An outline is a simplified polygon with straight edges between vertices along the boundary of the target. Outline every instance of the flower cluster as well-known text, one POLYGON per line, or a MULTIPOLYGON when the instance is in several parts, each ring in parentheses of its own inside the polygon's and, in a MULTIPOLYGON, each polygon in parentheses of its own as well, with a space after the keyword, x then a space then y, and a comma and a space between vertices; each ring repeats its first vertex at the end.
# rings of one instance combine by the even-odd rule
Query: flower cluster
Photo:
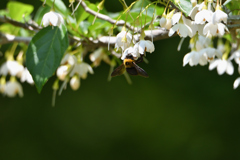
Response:
POLYGON ((66 88, 68 82, 70 81, 70 86, 73 90, 77 90, 80 86, 80 81, 81 79, 85 79, 87 78, 87 74, 88 72, 92 74, 93 74, 93 70, 91 66, 88 64, 82 61, 81 55, 77 55, 77 56, 70 54, 66 54, 63 58, 61 62, 61 64, 58 68, 56 72, 56 74, 59 80, 63 81, 63 83, 59 92, 61 95, 62 89, 66 88))
POLYGON ((12 53, 6 53, 6 55, 7 61, 3 63, 0 67, 0 93, 1 93, 5 96, 12 97, 16 97, 14 96, 18 95, 21 97, 23 97, 23 91, 22 86, 17 79, 18 77, 22 83, 25 82, 29 83, 30 84, 34 84, 34 82, 31 75, 26 67, 23 66, 22 61, 22 56, 23 52, 20 52, 17 58, 17 60, 15 60, 12 53))
POLYGON ((136 41, 133 35, 130 33, 126 31, 125 27, 123 27, 121 32, 117 35, 115 46, 116 50, 120 50, 118 49, 121 48, 122 54, 121 59, 123 60, 128 56, 130 55, 136 60, 143 55, 145 55, 146 52, 150 52, 150 53, 154 52, 155 48, 153 42, 148 40, 144 40, 145 35, 143 30, 140 37, 140 41, 136 43, 136 41))
MULTIPOLYGON (((231 52, 231 47, 227 39, 222 38, 226 32, 229 32, 227 27, 226 27, 228 15, 224 12, 223 13, 221 5, 217 0, 217 4, 211 0, 205 1, 199 4, 193 0, 192 3, 193 7, 187 19, 182 12, 177 12, 174 10, 166 14, 165 11, 160 20, 160 26, 169 30, 169 36, 171 36, 176 32, 179 36, 184 38, 188 36, 191 38, 189 48, 190 46, 191 51, 184 56, 183 61, 183 66, 186 66, 188 64, 191 66, 195 66, 199 64, 202 66, 209 64, 209 70, 217 69, 217 73, 220 75, 226 73, 229 75, 233 75, 234 71, 234 67, 232 62, 233 58, 238 65, 238 70, 240 75, 240 49, 234 52, 231 52), (214 38, 218 39, 217 45, 214 46, 213 42, 214 38)), ((238 87, 240 83, 240 77, 235 80, 234 84, 234 88, 238 87)))

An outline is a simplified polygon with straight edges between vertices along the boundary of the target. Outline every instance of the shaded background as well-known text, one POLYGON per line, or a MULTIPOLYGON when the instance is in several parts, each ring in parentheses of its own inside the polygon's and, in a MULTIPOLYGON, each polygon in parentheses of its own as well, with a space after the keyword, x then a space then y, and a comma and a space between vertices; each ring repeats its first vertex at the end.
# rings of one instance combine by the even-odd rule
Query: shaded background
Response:
MULTIPOLYGON (((99 68, 94 69, 94 75, 89 75, 87 79, 81 81, 81 88, 77 91, 73 91, 69 88, 56 98, 56 107, 51 107, 52 91, 51 87, 53 80, 50 80, 39 95, 34 87, 24 84, 24 98, 12 98, 0 97, 0 160, 17 159, 23 160, 74 159, 92 160, 99 159, 109 160, 156 159, 182 159, 197 160, 207 159, 211 160, 218 159, 240 159, 240 131, 239 126, 240 116, 239 97, 240 89, 233 90, 232 83, 238 77, 237 73, 233 76, 218 76, 216 70, 208 71, 208 66, 202 67, 182 67, 183 56, 188 52, 186 40, 180 53, 176 51, 177 46, 180 39, 177 37, 155 42, 156 51, 148 56, 149 64, 140 64, 151 77, 147 79, 140 77, 132 77, 133 85, 128 85, 124 76, 113 78, 111 82, 106 81, 110 67, 103 63, 99 68)), ((114 11, 110 0, 106 5, 108 10, 114 11)), ((41 5, 40 1, 25 1, 30 4, 41 5)), ((120 2, 117 7, 121 10, 120 2)))

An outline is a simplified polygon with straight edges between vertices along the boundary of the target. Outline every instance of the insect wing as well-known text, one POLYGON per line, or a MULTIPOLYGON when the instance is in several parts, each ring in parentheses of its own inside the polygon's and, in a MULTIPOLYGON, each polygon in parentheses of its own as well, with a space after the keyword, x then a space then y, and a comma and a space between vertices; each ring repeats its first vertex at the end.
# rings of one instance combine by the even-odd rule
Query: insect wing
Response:
POLYGON ((118 76, 123 74, 125 70, 125 68, 124 64, 122 64, 114 70, 111 75, 111 77, 113 77, 118 76))
POLYGON ((138 72, 136 68, 134 67, 130 67, 132 68, 126 68, 126 71, 131 75, 138 75, 138 72))
POLYGON ((143 77, 148 78, 149 77, 147 73, 140 67, 134 62, 133 63, 133 64, 138 74, 139 75, 143 77))

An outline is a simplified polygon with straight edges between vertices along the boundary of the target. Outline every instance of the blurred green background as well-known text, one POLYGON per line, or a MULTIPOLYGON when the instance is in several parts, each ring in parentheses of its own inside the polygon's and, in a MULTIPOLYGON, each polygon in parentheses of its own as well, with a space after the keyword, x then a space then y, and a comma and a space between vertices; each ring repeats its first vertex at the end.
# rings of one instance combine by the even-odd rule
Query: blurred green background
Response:
MULTIPOLYGON (((236 69, 234 76, 219 76, 216 71, 208 71, 208 66, 202 67, 182 67, 183 56, 188 52, 188 40, 183 44, 181 52, 177 52, 176 48, 180 39, 177 37, 155 42, 156 52, 147 55, 150 64, 140 64, 151 77, 147 79, 140 77, 132 77, 133 85, 128 85, 124 76, 113 78, 111 82, 107 81, 109 67, 104 63, 98 68, 94 69, 94 75, 89 75, 87 79, 81 81, 81 88, 77 91, 73 91, 69 88, 63 92, 61 96, 56 98, 56 107, 51 107, 52 91, 51 87, 53 79, 48 82, 39 96, 34 87, 24 84, 24 98, 14 98, 0 97, 0 160, 35 160, 70 159, 93 160, 101 159, 106 160, 161 159, 208 160, 231 159, 240 159, 240 129, 239 125, 240 117, 239 95, 240 89, 233 90, 233 82, 238 76, 236 69)), ((112 3, 116 3, 116 10, 122 9, 120 3, 116 0, 112 1, 107 0, 106 9, 114 11, 112 3)), ((30 4, 41 5, 40 1, 21 0, 30 4)))

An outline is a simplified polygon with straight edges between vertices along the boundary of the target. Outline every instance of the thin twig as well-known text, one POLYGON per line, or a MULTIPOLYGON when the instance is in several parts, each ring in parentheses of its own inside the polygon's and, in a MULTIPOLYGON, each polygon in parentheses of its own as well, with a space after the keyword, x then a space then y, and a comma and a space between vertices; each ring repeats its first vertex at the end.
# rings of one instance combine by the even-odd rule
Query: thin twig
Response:
MULTIPOLYGON (((85 2, 83 0, 80 5, 81 5, 86 12, 95 16, 100 19, 104 20, 112 24, 115 24, 117 26, 123 26, 125 25, 125 21, 123 20, 117 21, 111 18, 110 17, 100 13, 96 12, 92 10, 88 7, 87 6, 85 2)), ((130 29, 132 31, 136 30, 134 27, 127 23, 126 24, 126 28, 130 29)))
POLYGON ((0 16, 0 22, 7 23, 9 23, 15 26, 23 28, 29 30, 33 31, 38 30, 39 30, 42 28, 33 24, 28 23, 24 23, 16 21, 6 16, 0 16))

